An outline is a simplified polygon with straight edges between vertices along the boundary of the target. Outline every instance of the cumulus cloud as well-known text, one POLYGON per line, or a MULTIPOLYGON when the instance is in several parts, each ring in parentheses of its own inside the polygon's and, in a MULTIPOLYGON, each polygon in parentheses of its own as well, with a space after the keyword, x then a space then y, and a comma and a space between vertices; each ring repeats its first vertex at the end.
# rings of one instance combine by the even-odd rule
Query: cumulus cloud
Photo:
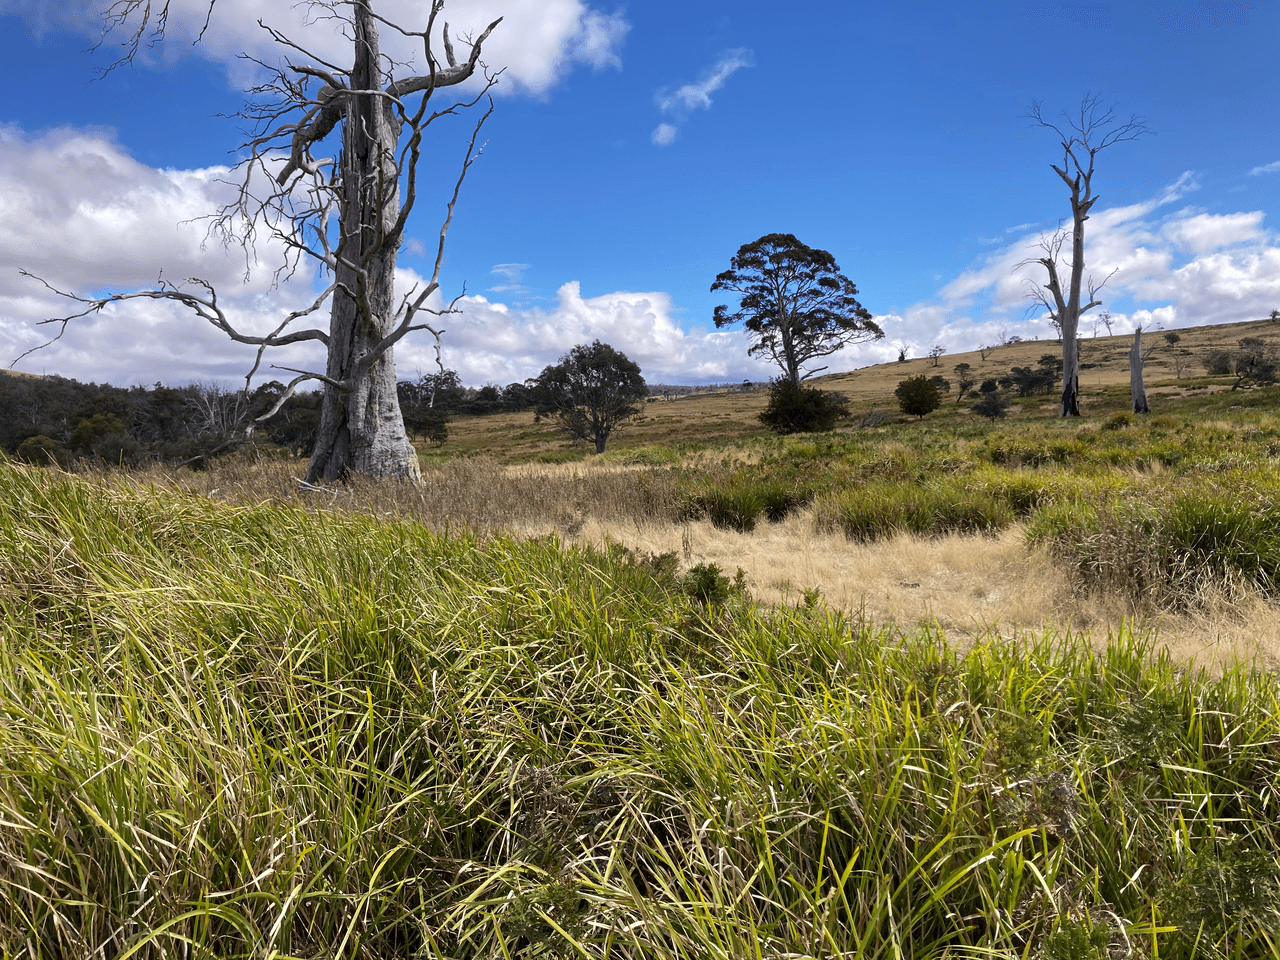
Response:
POLYGON ((695 109, 709 110, 712 105, 711 95, 721 89, 731 75, 740 69, 754 65, 753 52, 747 48, 735 48, 725 52, 715 64, 708 68, 697 82, 685 84, 675 89, 664 87, 655 94, 655 103, 661 113, 669 117, 669 121, 664 121, 652 132, 651 141, 656 145, 663 146, 670 145, 676 138, 679 127, 695 109))
POLYGON ((1275 161, 1267 164, 1254 167, 1249 171, 1250 175, 1255 176, 1267 173, 1280 172, 1280 161, 1275 161))
MULTIPOLYGON (((1154 196, 1137 204, 1094 210, 1086 235, 1088 272, 1097 282, 1111 276, 1100 295, 1114 319, 1114 330, 1128 332, 1138 325, 1191 326, 1263 317, 1280 304, 1280 247, 1275 236, 1265 228, 1262 210, 1214 215, 1187 205, 1171 209, 1199 187, 1191 173, 1185 173, 1154 196)), ((887 330, 886 342, 858 347, 851 358, 856 364, 894 359, 896 342, 910 346, 917 357, 937 342, 951 352, 968 351, 1011 335, 1049 339, 1056 336, 1043 310, 1028 313, 1027 284, 1044 284, 1044 269, 1035 261, 1044 254, 1040 245, 1050 234, 1033 232, 989 254, 942 286, 936 298, 876 320, 887 330)), ((1081 335, 1090 334, 1092 313, 1081 320, 1081 335)))
MULTIPOLYGON (((577 280, 560 286, 554 307, 521 309, 480 296, 467 296, 460 305, 460 314, 450 319, 444 342, 444 362, 470 384, 516 382, 534 376, 577 344, 600 340, 615 347, 639 364, 649 382, 736 382, 746 379, 762 380, 771 375, 770 368, 746 357, 748 339, 740 332, 687 332, 673 317, 674 308, 670 295, 662 291, 640 292, 618 291, 584 298, 577 280)), ((429 368, 435 364, 429 343, 421 342, 398 348, 397 363, 401 369, 429 368)), ((413 278, 407 273, 401 280, 409 283, 413 278)))
MULTIPOLYGON (((58 130, 31 137, 14 127, 0 127, 0 261, 14 266, 0 273, 0 356, 6 364, 58 332, 38 322, 82 309, 17 270, 23 266, 55 287, 83 295, 153 289, 161 270, 168 281, 194 276, 210 281, 235 324, 246 332, 264 333, 317 294, 314 277, 298 275, 275 286, 272 274, 282 252, 264 243, 247 263, 243 250, 206 242, 202 217, 231 198, 226 169, 157 170, 133 160, 106 131, 58 130)), ((584 297, 576 281, 563 284, 553 306, 526 309, 483 296, 464 297, 460 314, 444 317, 446 361, 467 383, 510 382, 533 376, 576 344, 601 338, 629 355, 655 383, 762 380, 770 370, 746 357, 747 341, 742 333, 688 332, 678 323, 669 293, 617 291, 584 297)), ((137 299, 70 323, 63 339, 26 357, 16 369, 123 385, 215 379, 230 384, 242 378, 252 365, 254 349, 239 345, 177 304, 137 299)), ((404 375, 435 367, 432 341, 409 338, 397 346, 397 365, 404 375)), ((313 344, 268 352, 266 364, 323 370, 323 350, 313 344)), ((491 266, 491 275, 505 281, 489 293, 519 292, 528 263, 501 263, 491 266)), ((402 293, 425 283, 422 275, 401 263, 396 286, 402 293)), ((257 382, 286 376, 264 366, 257 382)), ((327 326, 326 310, 302 325, 327 326)), ((438 293, 432 306, 445 305, 438 293)))
MULTIPOLYGON (((620 51, 630 26, 621 12, 607 14, 591 8, 584 0, 506 0, 498 5, 491 0, 451 0, 437 28, 436 50, 442 50, 438 32, 447 18, 459 58, 468 55, 467 39, 476 37, 499 15, 504 20, 485 43, 482 60, 492 68, 506 70, 496 92, 519 91, 542 95, 579 62, 595 69, 621 66, 620 51)), ((239 58, 243 53, 273 64, 285 53, 257 23, 262 21, 327 62, 345 65, 351 60, 351 46, 339 22, 319 15, 316 6, 291 0, 219 0, 205 28, 209 0, 170 0, 166 43, 145 57, 175 58, 192 54, 224 65, 234 87, 247 87, 255 78, 253 63, 239 58)), ((41 0, 0 0, 0 13, 19 14, 38 31, 58 27, 74 30, 96 41, 101 33, 103 4, 97 0, 62 0, 54 5, 41 0)), ((384 27, 380 30, 381 50, 403 64, 398 74, 424 73, 421 41, 384 27)), ((415 0, 381 0, 379 15, 408 29, 422 29, 430 6, 415 0)), ((125 40, 129 29, 119 29, 110 36, 104 52, 107 57, 120 54, 114 44, 125 40)))

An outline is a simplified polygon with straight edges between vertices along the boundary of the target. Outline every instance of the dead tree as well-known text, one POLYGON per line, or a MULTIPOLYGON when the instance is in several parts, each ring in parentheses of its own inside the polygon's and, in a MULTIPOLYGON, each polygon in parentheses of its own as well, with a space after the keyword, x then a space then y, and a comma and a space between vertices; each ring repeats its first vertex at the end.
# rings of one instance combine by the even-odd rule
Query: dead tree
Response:
POLYGON ((1085 286, 1084 225, 1097 198, 1092 183, 1097 153, 1115 144, 1135 139, 1148 131, 1146 124, 1137 116, 1120 123, 1112 109, 1102 107, 1100 98, 1086 95, 1081 102, 1078 114, 1065 114, 1062 124, 1046 120, 1039 102, 1033 103, 1029 116, 1039 126, 1051 130, 1057 135, 1064 154, 1062 165, 1050 165, 1069 189, 1072 214, 1072 244, 1067 285, 1065 291, 1061 280, 1059 255, 1066 239, 1065 228, 1040 241, 1044 255, 1018 264, 1039 263, 1047 271, 1047 282, 1042 286, 1032 283, 1030 296, 1046 308, 1054 325, 1060 329, 1063 343, 1063 388, 1060 417, 1079 416, 1078 373, 1079 369, 1078 328, 1080 316, 1101 302, 1095 297, 1106 281, 1096 284, 1088 280, 1088 300, 1082 304, 1082 291, 1085 286))
MULTIPOLYGON (((161 282, 156 289, 90 299, 56 290, 84 307, 76 313, 42 322, 59 325, 56 341, 71 321, 115 303, 141 298, 176 301, 238 342, 258 348, 245 382, 246 393, 267 349, 312 341, 324 345, 328 356, 324 371, 276 367, 297 375, 263 419, 275 414, 301 384, 313 380, 324 385, 323 405, 306 482, 336 481, 352 473, 420 479, 417 455, 406 434, 397 395, 393 346, 411 332, 443 333, 425 320, 454 312, 459 297, 444 307, 429 306, 438 289, 445 241, 463 180, 478 155, 477 136, 493 108, 492 99, 475 125, 440 226, 433 273, 428 283, 397 298, 394 288, 395 264, 407 221, 418 200, 417 172, 426 130, 433 122, 481 103, 497 79, 480 61, 482 45, 502 18, 488 25, 459 61, 446 22, 438 35, 435 28, 446 0, 432 0, 424 30, 409 30, 376 14, 376 0, 314 0, 326 16, 343 21, 353 46, 350 66, 330 63, 259 21, 286 54, 283 67, 259 63, 270 79, 251 91, 252 100, 241 115, 253 124, 240 170, 239 198, 213 219, 213 232, 226 241, 240 241, 249 254, 264 235, 283 244, 288 252, 277 278, 291 276, 303 262, 318 265, 329 283, 317 298, 290 313, 265 337, 245 333, 221 304, 211 283, 195 277, 180 285, 161 282), (425 73, 396 77, 400 65, 379 51, 381 27, 421 41, 425 73), (470 80, 480 70, 480 92, 436 110, 430 106, 435 92, 470 80), (328 328, 295 328, 294 324, 328 309, 328 328), (443 63, 436 52, 436 36, 442 37, 443 63)), ((117 0, 108 11, 105 29, 122 28, 128 32, 122 63, 134 57, 146 33, 163 34, 168 3, 156 13, 150 0, 117 0)))
POLYGON ((1149 407, 1145 392, 1144 379, 1144 370, 1145 360, 1156 347, 1152 347, 1144 354, 1142 350, 1142 329, 1139 325, 1135 331, 1135 337, 1129 353, 1132 407, 1134 413, 1150 413, 1149 407))

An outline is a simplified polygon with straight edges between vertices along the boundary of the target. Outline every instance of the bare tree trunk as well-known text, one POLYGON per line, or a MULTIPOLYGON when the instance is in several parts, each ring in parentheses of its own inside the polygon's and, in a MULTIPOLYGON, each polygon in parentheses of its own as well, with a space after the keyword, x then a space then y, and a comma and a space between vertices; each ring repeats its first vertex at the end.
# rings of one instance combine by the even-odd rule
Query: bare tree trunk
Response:
POLYGON ((381 70, 376 22, 368 6, 357 2, 353 14, 356 57, 351 89, 376 92, 347 97, 343 150, 341 160, 344 209, 336 279, 338 287, 332 301, 326 387, 316 439, 306 480, 310 483, 337 481, 353 470, 375 476, 397 476, 416 481, 422 479, 417 455, 405 432, 396 383, 393 348, 387 348, 367 370, 357 371, 358 363, 395 327, 394 277, 399 238, 389 239, 400 210, 396 152, 401 130, 388 98, 378 95, 386 83, 381 70), (350 390, 339 389, 333 383, 351 382, 350 390))
POLYGON ((1134 413, 1150 413, 1145 391, 1143 374, 1144 362, 1141 344, 1142 330, 1139 326, 1135 332, 1134 342, 1129 353, 1132 404, 1134 413))
POLYGON ((1092 182, 1097 154, 1113 144, 1135 139, 1148 129, 1137 116, 1124 123, 1115 121, 1112 110, 1101 108, 1098 98, 1086 95, 1081 103, 1078 117, 1067 116, 1065 125, 1048 122, 1044 117, 1039 103, 1033 103, 1030 117, 1039 125, 1057 133, 1064 153, 1063 165, 1051 164, 1051 168, 1069 189, 1072 214, 1072 257, 1067 289, 1063 291, 1058 272, 1058 255, 1065 238, 1062 230, 1040 244, 1046 256, 1035 259, 1047 269, 1048 281, 1043 290, 1034 287, 1032 296, 1043 304, 1060 327, 1063 343, 1063 390, 1060 417, 1080 416, 1078 385, 1079 360, 1077 339, 1079 319, 1087 311, 1101 304, 1096 295, 1106 281, 1096 285, 1089 281, 1087 302, 1081 301, 1084 282, 1084 226, 1097 199, 1092 182))

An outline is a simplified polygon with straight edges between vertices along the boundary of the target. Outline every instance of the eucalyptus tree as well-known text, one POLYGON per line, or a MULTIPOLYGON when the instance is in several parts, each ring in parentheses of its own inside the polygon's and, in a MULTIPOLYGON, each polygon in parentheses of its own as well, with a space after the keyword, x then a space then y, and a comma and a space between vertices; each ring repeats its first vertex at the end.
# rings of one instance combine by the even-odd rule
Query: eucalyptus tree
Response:
POLYGON ((791 234, 769 234, 742 246, 731 260, 731 268, 718 275, 710 291, 727 290, 739 294, 739 308, 731 313, 726 305, 716 306, 713 319, 717 329, 741 323, 756 339, 748 355, 765 354, 772 358, 794 387, 827 367, 801 372, 810 360, 830 355, 849 343, 882 338, 884 333, 856 298, 858 291, 854 283, 843 275, 830 252, 808 247, 791 234))
POLYGON ((612 346, 596 341, 575 346, 554 365, 547 366, 538 377, 529 382, 535 401, 536 417, 550 416, 571 439, 594 442, 597 454, 604 453, 609 436, 623 423, 642 414, 641 403, 648 397, 648 388, 638 365, 612 346))
MULTIPOLYGON (((262 420, 274 415, 303 382, 320 382, 324 396, 307 482, 332 482, 354 472, 419 480, 418 459, 405 431, 397 394, 393 347, 410 332, 424 331, 438 338, 442 332, 430 320, 455 311, 457 298, 445 306, 436 301, 446 237, 466 172, 478 156, 477 138, 494 105, 487 95, 497 78, 481 61, 482 45, 502 19, 494 19, 459 58, 447 22, 436 31, 446 0, 431 0, 424 25, 412 30, 377 14, 378 0, 308 0, 313 21, 331 21, 350 42, 350 61, 338 65, 308 51, 296 40, 259 21, 282 51, 279 65, 256 61, 268 79, 254 88, 241 116, 251 124, 234 200, 213 218, 213 233, 254 250, 262 239, 277 241, 287 251, 278 277, 292 276, 303 264, 317 269, 326 284, 319 294, 289 313, 268 334, 250 334, 208 281, 193 277, 180 285, 161 281, 155 289, 90 297, 55 291, 77 302, 78 312, 43 322, 58 324, 57 340, 71 321, 115 304, 141 298, 176 302, 239 343, 258 348, 245 391, 268 349, 310 342, 324 346, 327 358, 323 371, 276 367, 297 374, 262 420), (489 102, 476 121, 440 226, 432 275, 426 284, 397 296, 394 284, 396 261, 408 218, 419 202, 418 171, 427 129, 437 120, 480 105, 489 102), (422 44, 422 72, 399 75, 403 65, 380 51, 379 30, 393 31, 422 44), (475 77, 481 82, 464 97, 436 108, 435 94, 475 77), (300 325, 328 311, 328 327, 300 325)), ((146 37, 162 36, 170 8, 148 0, 115 0, 105 15, 104 31, 125 30, 125 55, 113 67, 133 59, 146 37)), ((217 0, 210 0, 206 16, 218 16, 217 0)))
POLYGON ((1047 309, 1052 323, 1060 332, 1063 345, 1063 386, 1060 417, 1080 416, 1078 382, 1079 362, 1078 329, 1080 315, 1102 303, 1096 296, 1110 276, 1097 283, 1087 280, 1088 300, 1082 303, 1085 280, 1085 223, 1098 197, 1094 190, 1093 179, 1097 154, 1115 144, 1135 139, 1150 131, 1144 121, 1135 116, 1120 122, 1112 108, 1104 108, 1099 97, 1085 95, 1077 113, 1064 114, 1061 122, 1052 122, 1046 118, 1039 102, 1033 103, 1029 115, 1036 125, 1052 131, 1057 137, 1064 156, 1061 166, 1051 163, 1052 169, 1068 188, 1072 215, 1071 242, 1071 259, 1067 265, 1067 287, 1063 287, 1059 260, 1068 235, 1064 227, 1041 241, 1042 255, 1022 263, 1039 263, 1046 270, 1047 282, 1042 286, 1029 281, 1029 296, 1047 309))

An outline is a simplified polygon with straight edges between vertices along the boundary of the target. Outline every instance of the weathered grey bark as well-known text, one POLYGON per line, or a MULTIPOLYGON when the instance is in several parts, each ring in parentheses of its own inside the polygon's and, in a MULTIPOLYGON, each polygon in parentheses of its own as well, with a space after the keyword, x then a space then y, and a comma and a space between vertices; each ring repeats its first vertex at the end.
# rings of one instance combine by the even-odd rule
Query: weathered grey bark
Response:
MULTIPOLYGON (((437 89, 463 83, 477 71, 482 44, 502 19, 495 20, 471 45, 469 57, 458 63, 446 23, 442 39, 447 66, 438 62, 431 46, 436 22, 445 0, 431 0, 425 31, 405 31, 374 13, 375 0, 312 0, 346 22, 353 44, 353 67, 342 70, 315 57, 316 67, 291 63, 272 69, 276 79, 253 90, 275 98, 248 106, 242 116, 255 124, 238 199, 216 217, 212 232, 251 246, 264 232, 288 251, 280 273, 291 274, 308 257, 333 280, 313 302, 290 314, 266 337, 243 334, 220 304, 211 284, 195 278, 187 290, 162 282, 159 289, 89 299, 55 290, 85 307, 79 313, 43 322, 61 324, 57 340, 70 322, 110 304, 142 297, 180 302, 235 341, 257 347, 257 357, 245 380, 245 395, 267 349, 316 340, 326 348, 325 373, 280 367, 298 375, 260 421, 274 415, 303 381, 323 383, 325 398, 306 482, 332 482, 353 473, 420 480, 418 457, 406 434, 398 399, 393 348, 407 333, 425 330, 439 338, 442 332, 416 319, 419 314, 444 315, 454 312, 458 300, 439 310, 427 305, 438 289, 445 240, 463 179, 476 156, 476 139, 493 106, 477 123, 440 231, 434 270, 427 285, 396 300, 394 280, 397 253, 416 198, 416 172, 424 129, 434 120, 477 104, 497 79, 486 72, 486 85, 473 99, 427 114, 428 101, 437 89), (422 39, 428 73, 393 80, 393 63, 379 55, 378 22, 422 39), (341 124, 343 149, 336 163, 311 154, 341 124), (292 323, 320 312, 329 303, 329 329, 286 330, 292 323)), ((118 0, 107 17, 108 29, 140 19, 122 63, 131 59, 154 11, 146 0, 118 0)), ((296 43, 266 27, 283 46, 305 53, 296 43)), ((162 34, 168 3, 158 14, 157 32, 162 34)))
POLYGON ((1039 102, 1032 105, 1031 118, 1058 135, 1065 155, 1062 167, 1051 163, 1051 168, 1069 188, 1072 217, 1072 255, 1068 288, 1064 292, 1058 274, 1058 255, 1065 238, 1061 230, 1042 245, 1046 256, 1034 259, 1046 268, 1048 297, 1037 287, 1032 295, 1046 307, 1060 329, 1063 342, 1063 388, 1060 417, 1080 416, 1078 379, 1079 359, 1077 337, 1080 316, 1102 302, 1095 297, 1106 281, 1096 285, 1089 283, 1088 302, 1081 303, 1085 262, 1084 255, 1085 223, 1097 198, 1091 187, 1097 153, 1115 143, 1133 139, 1147 130, 1145 124, 1136 117, 1123 124, 1115 123, 1112 110, 1101 110, 1099 98, 1087 96, 1082 100, 1078 118, 1068 117, 1066 129, 1045 120, 1039 102))
POLYGON ((1140 325, 1136 330, 1133 344, 1129 353, 1132 407, 1134 413, 1149 413, 1149 407, 1145 392, 1143 372, 1144 366, 1144 358, 1141 345, 1142 331, 1140 325))
POLYGON ((355 61, 351 76, 351 89, 372 92, 346 96, 341 165, 342 237, 335 275, 337 287, 332 300, 326 386, 316 438, 306 479, 310 483, 337 481, 351 471, 377 476, 421 480, 418 457, 406 433, 398 399, 393 347, 387 347, 370 366, 360 371, 359 364, 391 333, 398 320, 394 302, 394 273, 400 240, 395 227, 400 210, 397 153, 401 130, 390 99, 384 96, 377 27, 369 5, 360 2, 354 7, 355 61), (345 391, 332 383, 351 384, 345 391))

